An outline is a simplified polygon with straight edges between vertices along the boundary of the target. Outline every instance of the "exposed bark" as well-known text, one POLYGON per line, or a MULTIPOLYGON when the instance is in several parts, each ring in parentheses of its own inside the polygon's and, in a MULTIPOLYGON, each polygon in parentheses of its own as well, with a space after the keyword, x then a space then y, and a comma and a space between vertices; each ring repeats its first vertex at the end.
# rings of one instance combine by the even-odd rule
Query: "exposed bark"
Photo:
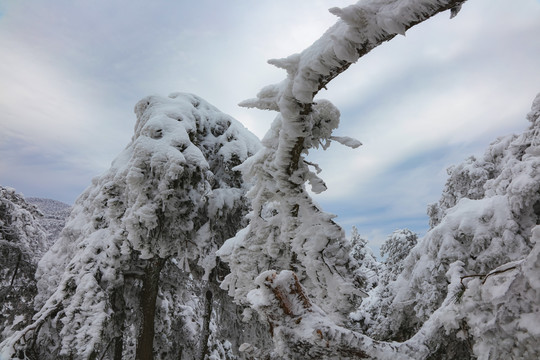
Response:
POLYGON ((117 329, 117 335, 114 340, 113 347, 113 360, 122 360, 123 349, 124 343, 124 338, 123 336, 125 328, 125 303, 123 293, 124 288, 122 287, 114 291, 111 301, 112 301, 113 309, 115 313, 115 317, 117 329))
POLYGON ((313 305, 307 296, 295 273, 290 271, 284 271, 280 273, 270 272, 264 282, 265 289, 257 290, 263 292, 262 296, 276 299, 265 305, 260 306, 256 309, 268 319, 273 329, 274 342, 287 345, 282 347, 279 355, 285 358, 320 359, 338 358, 343 359, 386 359, 397 358, 402 359, 425 358, 429 352, 427 347, 412 347, 405 343, 402 344, 376 341, 362 334, 334 324, 321 309, 313 305))
POLYGON ((162 268, 165 263, 165 259, 154 257, 148 261, 143 279, 143 284, 141 292, 141 303, 140 307, 142 318, 137 344, 136 353, 136 360, 153 360, 153 346, 155 331, 155 312, 156 303, 159 287, 159 279, 162 268))
POLYGON ((208 342, 210 335, 210 323, 212 315, 213 301, 213 292, 208 287, 205 294, 205 311, 203 317, 203 328, 201 333, 200 348, 200 360, 204 360, 208 352, 208 342))

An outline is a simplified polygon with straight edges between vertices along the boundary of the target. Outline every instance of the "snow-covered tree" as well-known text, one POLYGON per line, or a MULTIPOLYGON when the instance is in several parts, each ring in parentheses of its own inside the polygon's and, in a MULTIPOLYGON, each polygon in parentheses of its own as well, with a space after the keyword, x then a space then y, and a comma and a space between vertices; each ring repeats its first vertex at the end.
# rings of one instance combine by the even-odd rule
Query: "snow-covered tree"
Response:
POLYGON ((364 289, 364 291, 369 291, 377 285, 383 268, 379 262, 376 259, 371 249, 368 245, 368 240, 364 239, 359 233, 357 228, 353 226, 350 239, 351 243, 351 257, 358 263, 358 267, 355 271, 356 280, 360 282, 359 287, 364 289))
MULTIPOLYGON (((417 24, 442 11, 453 9, 453 16, 464 1, 422 0, 401 1, 389 0, 359 1, 345 8, 329 9, 341 19, 310 47, 298 54, 268 62, 287 71, 287 78, 281 83, 264 87, 255 99, 244 101, 241 105, 280 112, 263 140, 263 150, 243 164, 244 177, 255 185, 249 192, 253 208, 249 218, 251 224, 227 242, 218 253, 230 266, 231 272, 222 284, 238 302, 252 305, 273 327, 274 341, 279 354, 286 357, 294 351, 297 357, 311 358, 309 351, 319 349, 316 345, 321 340, 313 330, 309 336, 300 331, 293 331, 294 324, 300 323, 297 313, 288 303, 296 298, 305 310, 310 309, 313 301, 338 324, 342 324, 361 292, 355 285, 353 276, 355 263, 350 256, 350 243, 345 237, 342 229, 314 203, 304 185, 309 183, 313 192, 317 193, 325 190, 324 182, 316 175, 321 169, 306 159, 310 149, 321 146, 325 149, 334 140, 353 147, 360 146, 359 142, 346 137, 332 136, 339 123, 339 111, 328 100, 314 100, 315 95, 334 78, 372 49, 417 24), (293 316, 295 322, 279 318, 273 303, 280 304, 286 318, 293 316)), ((377 352, 376 346, 358 348, 360 353, 377 352)), ((334 352, 338 349, 325 334, 326 346, 334 352)), ((355 345, 363 346, 363 340, 355 345)))
POLYGON ((321 302, 327 311, 346 313, 354 302, 355 290, 352 286, 351 270, 354 265, 350 257, 350 243, 345 237, 342 229, 332 220, 333 216, 322 212, 307 193, 304 182, 309 181, 314 191, 322 191, 325 185, 309 168, 311 164, 305 160, 306 148, 316 147, 322 144, 327 146, 331 140, 331 131, 338 126, 339 112, 329 101, 320 101, 313 106, 314 112, 310 115, 313 137, 300 137, 293 149, 279 149, 279 139, 284 133, 278 130, 285 122, 280 114, 269 133, 263 140, 264 148, 242 165, 246 181, 255 184, 248 194, 252 201, 253 210, 249 216, 250 223, 248 227, 238 233, 236 237, 227 241, 217 254, 231 266, 231 273, 225 278, 223 285, 241 303, 246 303, 246 294, 255 287, 253 280, 262 272, 271 269, 293 269, 300 279, 321 302), (293 151, 296 161, 289 163, 289 151, 293 151))
POLYGON ((414 334, 419 327, 431 318, 444 316, 444 327, 449 334, 438 334, 440 348, 450 347, 461 339, 461 346, 469 344, 469 352, 481 358, 538 358, 540 351, 530 345, 536 335, 540 321, 540 280, 539 263, 534 263, 538 245, 536 225, 540 224, 540 94, 535 100, 527 117, 531 124, 524 133, 500 138, 490 145, 481 159, 469 158, 466 162, 453 168, 437 207, 440 218, 433 222, 434 226, 411 252, 404 262, 404 269, 397 279, 391 315, 381 321, 389 326, 393 335, 406 328, 408 334, 414 334), (501 314, 493 310, 501 306, 501 314))
POLYGON ((96 179, 77 202, 62 237, 43 258, 38 269, 37 314, 29 325, 12 335, 0 345, 3 357, 110 358, 234 358, 238 349, 246 358, 273 359, 470 359, 539 358, 540 277, 540 94, 527 117, 532 125, 521 135, 501 138, 492 144, 482 159, 471 158, 451 171, 440 203, 430 206, 431 229, 421 240, 406 230, 393 234, 385 246, 387 271, 360 306, 359 296, 370 287, 356 276, 361 273, 362 239, 347 240, 341 227, 312 200, 305 186, 309 183, 313 192, 325 190, 318 166, 307 159, 310 148, 327 148, 333 140, 355 148, 361 144, 357 140, 332 135, 339 122, 340 113, 328 100, 314 100, 316 93, 368 51, 439 12, 451 9, 454 17, 464 0, 366 0, 342 9, 330 9, 341 19, 304 52, 271 63, 288 71, 284 82, 263 88, 256 99, 244 101, 242 105, 280 112, 263 141, 263 148, 246 161, 257 148, 256 141, 239 130, 238 125, 195 96, 175 94, 169 99, 153 97, 142 100, 136 107, 138 119, 133 140, 104 175, 96 179), (237 169, 252 186, 247 195, 253 205, 246 225, 243 221, 246 206, 237 169), (220 280, 238 304, 251 306, 241 314, 245 324, 239 325, 241 310, 216 288, 220 280), (273 343, 262 333, 268 323, 273 343), (358 328, 348 319, 363 322, 358 328))
POLYGON ((247 206, 240 174, 234 168, 259 149, 259 141, 240 124, 197 96, 177 93, 165 98, 154 96, 143 99, 136 106, 137 121, 132 141, 116 159, 109 170, 92 181, 92 185, 78 198, 61 237, 40 261, 37 273, 39 294, 36 298, 37 313, 32 323, 3 342, 3 357, 36 356, 42 359, 63 358, 86 359, 107 358, 111 359, 202 358, 211 353, 226 353, 239 346, 242 330, 216 328, 217 320, 234 324, 238 311, 227 296, 218 288, 218 279, 228 272, 216 257, 215 251, 243 225, 247 206), (230 343, 225 336, 234 331, 236 335, 230 343))
POLYGON ((21 194, 17 193, 14 189, 0 186, 0 341, 11 335, 15 331, 27 326, 33 316, 33 300, 37 291, 35 273, 38 261, 47 247, 46 234, 39 222, 41 214, 34 205, 28 203, 21 194))
POLYGON ((71 206, 65 203, 56 200, 44 198, 28 197, 26 198, 27 202, 34 204, 43 215, 43 216, 37 219, 41 225, 47 232, 47 241, 48 245, 47 249, 54 244, 54 243, 58 238, 65 225, 65 223, 71 212, 71 206))
POLYGON ((369 293, 367 298, 362 303, 360 309, 351 315, 356 324, 363 332, 376 339, 383 340, 393 340, 402 341, 407 339, 410 335, 405 335, 406 331, 401 329, 391 334, 388 329, 389 323, 385 321, 388 317, 391 310, 391 306, 395 296, 394 288, 397 277, 403 271, 404 261, 412 249, 417 243, 418 235, 407 229, 401 229, 393 232, 387 239, 380 248, 381 256, 385 257, 379 272, 379 281, 376 287, 369 293))
POLYGON ((384 281, 387 285, 390 281, 394 281, 403 269, 403 260, 407 257, 411 250, 417 243, 418 235, 407 229, 401 229, 393 232, 383 244, 380 249, 381 256, 385 258, 383 263, 384 265, 384 281))

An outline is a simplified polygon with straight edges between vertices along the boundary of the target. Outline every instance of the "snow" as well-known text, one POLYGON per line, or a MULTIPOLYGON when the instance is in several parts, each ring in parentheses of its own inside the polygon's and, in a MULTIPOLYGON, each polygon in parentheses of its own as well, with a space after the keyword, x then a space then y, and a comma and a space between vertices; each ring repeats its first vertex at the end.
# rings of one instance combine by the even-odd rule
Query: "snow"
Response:
POLYGON ((36 280, 34 275, 39 259, 49 246, 46 231, 42 223, 43 215, 35 206, 27 201, 22 194, 18 193, 13 188, 0 186, 0 332, 0 342, 12 335, 17 329, 25 327, 31 321, 33 305, 32 301, 36 293, 36 280))
MULTIPOLYGON (((481 158, 472 157, 449 171, 449 178, 439 202, 429 206, 431 230, 421 239, 406 229, 394 232, 381 249, 388 259, 378 265, 358 235, 349 242, 340 226, 312 200, 305 186, 310 183, 313 193, 326 190, 318 165, 307 161, 310 148, 328 148, 332 140, 354 148, 362 145, 358 140, 332 135, 339 125, 340 111, 328 100, 312 100, 321 87, 369 50, 455 2, 436 0, 373 0, 330 11, 341 19, 307 50, 269 63, 288 71, 285 81, 263 88, 256 99, 245 100, 241 105, 279 112, 259 151, 259 142, 232 119, 194 95, 176 93, 167 98, 153 96, 141 100, 135 107, 137 122, 132 140, 104 175, 96 178, 76 203, 62 236, 39 262, 37 312, 31 324, 2 342, 2 356, 9 357, 24 345, 20 341, 37 328, 46 327, 39 337, 47 354, 96 358, 106 345, 103 341, 124 330, 126 356, 133 358, 141 283, 137 277, 148 272, 154 259, 167 259, 160 280, 156 326, 157 347, 166 353, 177 345, 170 338, 186 338, 188 357, 198 352, 193 344, 199 333, 209 347, 208 359, 230 357, 235 346, 251 357, 315 358, 368 357, 380 359, 436 357, 442 351, 456 358, 539 358, 540 288, 540 170, 540 95, 536 97, 527 118, 531 126, 521 135, 498 138, 481 158), (231 269, 220 285, 242 306, 248 306, 271 325, 273 350, 244 342, 236 329, 240 346, 217 336, 229 330, 216 324, 221 317, 235 320, 240 308, 220 297, 221 308, 212 308, 217 278, 226 274, 217 267, 224 260, 231 269), (253 206, 245 224, 245 182, 253 185, 248 194, 253 206), (119 295, 126 310, 115 312, 119 295), (367 281, 370 272, 375 274, 377 282, 367 281)), ((262 330, 250 309, 243 312, 248 334, 262 330)), ((30 233, 40 230, 33 222, 22 227, 30 233)))
MULTIPOLYGON (((221 285, 241 304, 268 304, 261 297, 260 274, 274 274, 279 280, 279 273, 292 269, 311 300, 315 300, 328 316, 338 319, 348 313, 362 292, 355 283, 353 263, 349 255, 350 246, 339 226, 313 202, 304 187, 307 182, 315 193, 326 190, 325 182, 318 177, 319 167, 306 160, 310 148, 327 148, 332 139, 353 147, 361 145, 358 141, 331 135, 338 125, 339 111, 327 100, 313 100, 320 88, 364 54, 397 33, 404 34, 406 29, 443 9, 449 9, 451 2, 431 0, 399 2, 383 0, 360 2, 342 9, 334 8, 330 11, 341 19, 311 46, 302 52, 282 59, 269 60, 270 64, 287 71, 287 78, 280 83, 264 87, 255 98, 244 101, 241 106, 280 111, 263 141, 263 149, 241 167, 246 180, 255 185, 248 194, 253 206, 249 226, 218 253, 232 270, 221 285)), ((448 198, 429 208, 434 232, 414 249, 396 271, 396 277, 403 267, 403 273, 387 285, 398 294, 389 295, 389 309, 388 324, 381 325, 380 334, 397 331, 401 321, 416 330, 440 307, 447 295, 446 274, 452 263, 472 252, 480 255, 463 263, 469 271, 488 270, 524 255, 528 250, 526 237, 513 241, 511 237, 520 227, 507 205, 500 212, 497 207, 514 199, 498 198, 472 204, 460 200, 464 194, 450 189, 445 194, 448 198), (513 247, 508 257, 495 255, 508 245, 513 247), (497 239, 490 245, 491 226, 496 227, 497 239), (469 222, 461 216, 473 216, 469 222), (493 211, 484 212, 484 205, 493 211)), ((471 158, 472 170, 469 174, 459 168, 455 173, 465 183, 476 201, 484 198, 483 184, 494 175, 487 168, 481 169, 471 158)), ((516 191, 522 191, 523 187, 516 182, 516 191)), ((283 344, 276 341, 276 347, 281 349, 283 344)), ((456 188, 461 190, 463 186, 456 184, 456 188)))
MULTIPOLYGON (((130 278, 131 274, 144 273, 147 259, 175 259, 185 273, 193 273, 193 277, 200 277, 200 286, 210 280, 210 274, 217 264, 215 252, 227 237, 232 236, 242 222, 247 207, 244 198, 245 188, 240 178, 240 173, 233 169, 260 149, 259 141, 238 122, 195 95, 176 93, 168 97, 150 96, 140 101, 135 107, 137 118, 134 136, 126 148, 113 162, 109 170, 92 180, 92 184, 77 200, 60 238, 42 258, 37 269, 38 289, 35 304, 38 311, 29 327, 20 331, 6 341, 8 352, 21 347, 20 338, 25 332, 44 325, 49 331, 40 333, 43 351, 68 356, 75 353, 82 358, 90 358, 105 350, 106 342, 118 328, 115 299, 125 286, 130 288, 123 301, 132 313, 137 312, 140 284, 130 278), (57 319, 49 319, 60 307, 62 311, 57 319), (55 321, 60 321, 63 326, 54 326, 55 321)), ((185 290, 170 286, 168 292, 163 289, 161 297, 162 314, 172 314, 183 301, 181 293, 185 290)), ((137 330, 126 330, 125 337, 135 339, 137 330)), ((131 320, 137 329, 139 320, 127 315, 127 329, 131 320)), ((196 317, 199 322, 202 304, 195 303, 196 317)), ((164 277, 178 271, 168 266, 164 277)), ((135 349, 128 348, 127 357, 135 349)), ((158 323, 167 319, 159 318, 158 323)))
MULTIPOLYGON (((480 359, 503 358, 536 358, 540 355, 534 338, 540 319, 540 278, 537 241, 539 232, 537 224, 540 220, 538 205, 540 198, 540 158, 527 155, 539 138, 538 124, 536 115, 529 118, 531 125, 522 135, 501 137, 491 144, 482 158, 469 158, 463 164, 453 167, 439 203, 430 207, 432 229, 418 243, 403 262, 403 270, 395 280, 371 293, 374 297, 365 301, 353 318, 368 323, 368 334, 384 339, 395 338, 406 332, 414 336, 407 341, 412 347, 431 341, 441 342, 450 349, 457 349, 460 340, 473 344, 471 351, 480 359), (386 309, 379 304, 389 292, 390 304, 386 309), (441 328, 451 336, 444 337, 441 328), (452 343, 452 336, 456 336, 457 342, 452 343)), ((534 104, 532 114, 538 114, 534 104)))

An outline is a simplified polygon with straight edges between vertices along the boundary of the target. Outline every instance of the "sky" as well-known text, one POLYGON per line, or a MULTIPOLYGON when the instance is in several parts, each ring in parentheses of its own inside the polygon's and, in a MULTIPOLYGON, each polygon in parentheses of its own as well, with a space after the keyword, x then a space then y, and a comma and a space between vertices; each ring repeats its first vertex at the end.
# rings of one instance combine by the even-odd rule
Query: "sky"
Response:
MULTIPOLYGON (((110 0, 0 0, 0 185, 12 187, 28 197, 46 197, 72 204, 93 178, 104 172, 133 136, 135 102, 148 95, 167 95, 176 91, 195 93, 241 122, 261 139, 269 128, 275 113, 237 107, 238 102, 255 96, 262 87, 282 81, 286 73, 266 63, 271 58, 281 58, 304 50, 338 19, 326 9, 353 4, 353 0, 174 1, 110 0)), ((353 225, 376 249, 395 229, 408 228, 422 235, 428 228, 427 205, 438 201, 447 176, 446 169, 472 155, 481 156, 489 143, 502 135, 522 132, 528 125, 525 117, 536 94, 540 91, 540 0, 469 0, 454 20, 444 12, 375 49, 334 80, 317 96, 331 101, 341 110, 341 124, 334 134, 355 137, 365 145, 354 150, 335 143, 327 150, 310 153, 308 160, 319 163, 329 190, 315 198, 323 209, 334 214, 348 233, 353 225)))

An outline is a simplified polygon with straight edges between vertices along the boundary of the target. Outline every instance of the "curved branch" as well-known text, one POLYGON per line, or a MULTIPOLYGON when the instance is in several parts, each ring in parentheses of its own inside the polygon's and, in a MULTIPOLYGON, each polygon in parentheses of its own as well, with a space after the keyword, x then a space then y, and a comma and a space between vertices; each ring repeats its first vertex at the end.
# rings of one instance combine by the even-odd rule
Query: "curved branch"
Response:
MULTIPOLYGON (((279 84, 265 87, 258 93, 257 98, 244 101, 239 105, 267 110, 279 110, 280 114, 263 142, 264 148, 250 164, 253 174, 258 171, 259 180, 253 191, 253 209, 260 212, 262 204, 270 198, 280 203, 281 221, 278 225, 294 259, 298 259, 306 268, 304 273, 298 272, 302 280, 311 277, 306 283, 312 294, 327 311, 336 310, 344 314, 348 311, 344 305, 349 297, 354 296, 356 289, 351 290, 346 252, 343 230, 314 204, 305 187, 307 172, 303 157, 316 142, 321 125, 315 121, 314 98, 319 91, 356 61, 376 47, 435 15, 441 12, 461 6, 464 0, 366 0, 342 9, 329 9, 341 19, 312 45, 302 52, 284 59, 270 60, 269 63, 287 71, 287 78, 279 84), (324 236, 329 240, 326 244, 333 256, 330 267, 319 248, 304 248, 303 223, 316 225, 325 230, 313 236, 318 236, 314 243, 323 244, 324 236), (322 280, 318 278, 316 267, 327 265, 330 273, 322 280), (341 276, 341 280, 336 279, 335 274, 341 276)), ((400 357, 417 355, 426 349, 413 349, 404 344, 378 343, 368 337, 333 324, 322 310, 312 311, 302 310, 300 295, 306 292, 276 285, 276 277, 267 279, 261 283, 262 273, 258 278, 260 288, 249 293, 247 298, 257 293, 264 298, 272 298, 272 305, 256 303, 252 305, 265 315, 273 327, 275 336, 292 354, 299 355, 294 351, 303 351, 306 358, 318 358, 338 353, 344 356, 386 358, 388 354, 397 354, 398 349, 402 352, 400 357)), ((250 228, 251 239, 263 244, 266 239, 257 239, 258 234, 268 233, 257 227, 267 227, 267 223, 251 221, 250 228)), ((237 277, 246 277, 241 267, 234 269, 234 264, 231 268, 237 277)), ((259 266, 254 262, 249 270, 254 272, 259 266)), ((295 287, 292 275, 286 282, 295 287)))
POLYGON ((288 77, 280 84, 263 88, 256 98, 244 101, 240 106, 279 110, 283 117, 282 129, 278 148, 287 150, 280 160, 284 160, 285 175, 291 176, 298 167, 300 156, 306 148, 303 144, 306 126, 309 121, 308 115, 312 112, 313 100, 316 94, 332 80, 349 68, 349 66, 378 46, 422 22, 441 12, 460 7, 465 0, 414 0, 408 1, 394 0, 361 2, 342 9, 334 8, 329 10, 341 19, 318 40, 302 52, 283 59, 270 60, 269 63, 288 71, 288 77))
POLYGON ((327 314, 309 300, 303 288, 294 272, 285 270, 279 273, 272 271, 265 272, 256 280, 261 287, 251 293, 251 299, 260 299, 255 303, 254 307, 262 316, 268 320, 273 330, 274 343, 279 344, 279 355, 288 358, 328 358, 353 359, 406 359, 421 358, 429 352, 427 347, 405 343, 375 341, 367 336, 336 324, 330 319, 327 314))

